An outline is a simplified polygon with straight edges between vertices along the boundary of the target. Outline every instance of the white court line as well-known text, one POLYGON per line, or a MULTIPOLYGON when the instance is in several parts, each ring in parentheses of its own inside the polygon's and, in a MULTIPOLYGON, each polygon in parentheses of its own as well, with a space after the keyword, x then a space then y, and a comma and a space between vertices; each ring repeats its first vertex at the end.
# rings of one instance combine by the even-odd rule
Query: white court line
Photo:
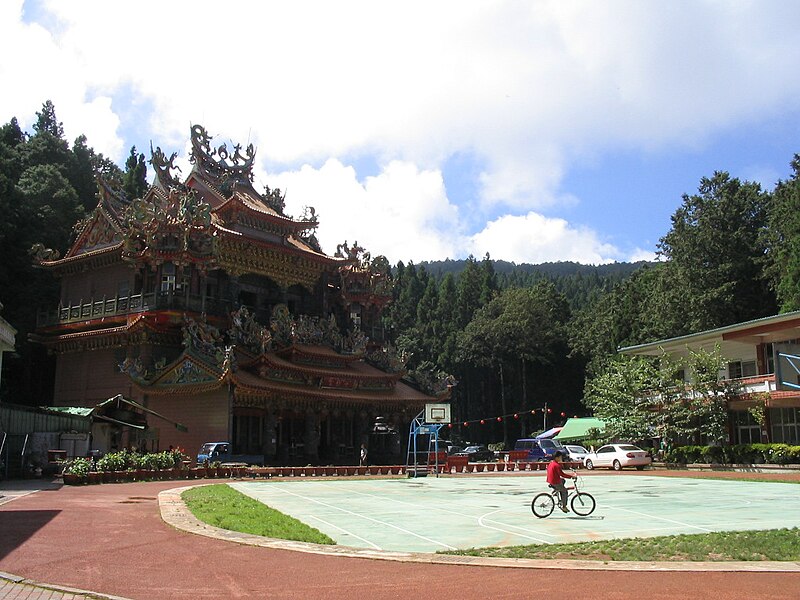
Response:
MULTIPOLYGON (((542 543, 549 544, 553 542, 544 540, 528 535, 508 530, 490 526, 484 522, 484 518, 495 513, 504 511, 506 509, 498 509, 487 513, 486 513, 478 518, 478 524, 483 527, 500 532, 514 535, 542 543)), ((491 521, 489 522, 498 523, 495 521, 491 521)), ((554 535, 549 537, 555 537, 554 535)))
POLYGON ((382 550, 382 548, 370 541, 338 526, 322 519, 312 514, 309 517, 343 533, 358 539, 378 550, 382 550))
POLYGON ((696 529, 709 533, 714 531, 714 530, 692 525, 675 520, 648 514, 640 512, 605 504, 604 507, 610 508, 613 510, 623 511, 652 519, 656 519, 680 525, 687 528, 696 529))
MULTIPOLYGON (((389 501, 409 506, 417 509, 436 510, 440 512, 470 519, 476 519, 479 525, 483 527, 501 532, 531 539, 544 543, 553 543, 548 541, 522 534, 512 530, 502 529, 487 525, 482 522, 485 516, 498 512, 512 512, 507 508, 503 508, 492 511, 483 515, 474 516, 438 506, 432 506, 424 504, 420 504, 388 497, 364 492, 355 491, 352 493, 373 498, 377 498, 383 501, 389 500, 389 501)), ((553 538, 557 538, 558 536, 544 532, 502 523, 489 520, 491 522, 508 527, 515 528, 528 533, 532 532, 541 535, 553 538)))
POLYGON ((372 521, 381 525, 387 526, 407 534, 444 547, 453 550, 458 549, 450 545, 416 533, 393 524, 347 510, 340 507, 289 491, 277 486, 273 487, 271 485, 270 489, 275 489, 289 495, 330 508, 367 520, 372 521))

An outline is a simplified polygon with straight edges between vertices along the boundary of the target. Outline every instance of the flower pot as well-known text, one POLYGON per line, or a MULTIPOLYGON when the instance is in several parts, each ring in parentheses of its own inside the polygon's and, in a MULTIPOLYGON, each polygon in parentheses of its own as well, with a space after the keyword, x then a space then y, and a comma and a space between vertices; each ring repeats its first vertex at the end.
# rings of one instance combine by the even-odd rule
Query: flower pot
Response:
POLYGON ((474 472, 475 466, 475 465, 471 463, 467 463, 465 467, 466 468, 466 472, 470 473, 474 472))
POLYGON ((357 466, 357 474, 360 475, 366 475, 367 473, 367 467, 363 466, 359 466, 358 468, 357 466))
POLYGON ((390 467, 390 471, 392 475, 397 475, 401 473, 402 467, 398 465, 395 465, 390 467))
POLYGON ((371 475, 378 475, 380 472, 380 468, 377 466, 370 466, 369 465, 368 470, 371 475))
POLYGON ((494 472, 495 470, 495 463, 487 463, 486 466, 486 471, 489 472, 494 472))
POLYGON ((506 466, 506 463, 502 462, 500 462, 496 464, 496 470, 499 471, 504 471, 506 466))
POLYGON ((99 484, 103 482, 102 475, 100 472, 95 472, 93 471, 88 473, 87 482, 90 484, 99 484))
POLYGON ((74 474, 65 473, 63 476, 63 480, 65 485, 80 485, 85 482, 84 478, 78 475, 74 474))
POLYGON ((479 463, 475 465, 475 468, 476 472, 482 472, 484 471, 485 465, 481 463, 479 463))

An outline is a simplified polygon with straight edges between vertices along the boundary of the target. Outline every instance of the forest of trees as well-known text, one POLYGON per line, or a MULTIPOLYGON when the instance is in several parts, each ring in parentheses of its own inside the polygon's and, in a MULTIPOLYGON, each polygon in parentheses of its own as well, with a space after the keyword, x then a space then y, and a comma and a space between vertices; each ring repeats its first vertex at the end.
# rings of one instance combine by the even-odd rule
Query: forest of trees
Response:
MULTIPOLYGON (((452 374, 458 382, 452 394, 454 420, 471 422, 470 427, 456 426, 451 435, 478 442, 507 441, 543 429, 542 407, 549 407, 548 427, 569 416, 590 414, 583 402, 585 392, 618 362, 617 348, 800 309, 800 156, 790 161, 791 173, 770 192, 721 170, 700 181, 697 191, 677 200, 670 228, 659 241, 657 262, 592 266, 567 263, 521 265, 484 258, 394 265, 394 300, 384 314, 386 330, 395 347, 409 356, 409 377, 432 370, 452 374)), ((141 196, 148 182, 145 158, 132 147, 123 170, 89 147, 82 135, 69 146, 51 103, 44 103, 31 133, 22 132, 15 118, 0 128, 0 208, 5 216, 0 223, 0 291, 4 318, 19 330, 16 354, 4 358, 2 400, 24 404, 47 404, 52 396, 52 359, 27 338, 35 326, 36 308, 57 304, 57 281, 33 268, 28 251, 35 244, 66 251, 74 224, 96 206, 95 175, 101 175, 131 198, 141 196)))

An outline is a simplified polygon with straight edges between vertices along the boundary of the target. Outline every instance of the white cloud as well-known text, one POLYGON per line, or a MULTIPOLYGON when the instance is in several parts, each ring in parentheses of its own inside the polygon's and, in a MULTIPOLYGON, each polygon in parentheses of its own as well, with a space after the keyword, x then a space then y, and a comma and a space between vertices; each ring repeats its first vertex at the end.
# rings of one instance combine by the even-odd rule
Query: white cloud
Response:
POLYGON ((471 237, 472 253, 477 256, 483 256, 488 252, 494 258, 520 263, 537 263, 565 260, 589 264, 600 264, 612 262, 618 258, 620 253, 614 246, 601 242, 595 232, 587 228, 572 226, 563 219, 547 217, 531 212, 523 216, 503 216, 487 224, 487 228, 471 237))
POLYGON ((299 169, 265 177, 265 182, 272 188, 280 188, 286 195, 286 213, 300 216, 306 206, 313 206, 320 221, 317 236, 325 252, 332 255, 338 244, 346 241, 351 245, 356 241, 374 255, 383 254, 392 262, 413 260, 417 262, 455 256, 457 249, 454 241, 460 238, 458 230, 458 209, 448 201, 440 172, 434 171, 419 171, 413 164, 394 161, 384 167, 379 174, 360 182, 353 167, 347 166, 332 158, 319 169, 306 165, 299 169))
MULTIPOLYGON (((102 0, 24 4, 21 0, 0 2, 0 78, 9 84, 0 96, 0 120, 16 116, 27 126, 45 99, 52 99, 69 139, 86 132, 91 146, 121 163, 134 142, 141 151, 151 139, 166 151, 184 144, 190 123, 201 123, 222 139, 256 143, 262 167, 292 181, 292 191, 313 190, 318 198, 332 197, 320 184, 329 178, 342 188, 335 207, 316 199, 325 227, 343 227, 328 235, 343 239, 372 235, 401 257, 443 255, 465 249, 466 223, 483 223, 505 213, 527 222, 531 213, 582 201, 560 189, 571 165, 621 148, 629 152, 696 147, 719 131, 793 107, 800 92, 800 78, 792 76, 800 59, 800 4, 781 1, 664 3, 542 0, 531 2, 477 0, 380 2, 364 1, 230 2, 139 0, 134 9, 102 0), (484 168, 475 181, 480 196, 472 214, 454 209, 462 203, 431 184, 447 158, 457 153, 473 154, 484 168), (360 181, 344 167, 353 157, 367 155, 387 168, 373 180, 360 181), (345 207, 382 218, 368 234, 338 213, 345 207), (394 215, 392 201, 409 192, 422 194, 402 216, 394 215), (433 216, 418 208, 428 202, 436 209, 433 216), (144 117, 128 106, 150 107, 144 117), (388 182, 402 186, 397 193, 385 189, 388 182)), ((574 238, 577 254, 604 260, 612 253, 589 233, 574 238)), ((475 237, 489 239, 494 223, 475 237)), ((564 235, 579 229, 563 224, 564 235)))
POLYGON ((634 262, 643 261, 654 262, 658 260, 658 257, 655 251, 637 248, 630 252, 625 261, 628 262, 634 262))

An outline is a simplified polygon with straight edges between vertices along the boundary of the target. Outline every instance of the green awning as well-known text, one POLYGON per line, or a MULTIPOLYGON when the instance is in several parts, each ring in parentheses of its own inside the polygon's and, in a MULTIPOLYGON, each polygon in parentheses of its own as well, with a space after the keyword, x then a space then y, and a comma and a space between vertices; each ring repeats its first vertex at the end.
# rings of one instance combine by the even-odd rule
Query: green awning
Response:
POLYGON ((558 440, 562 442, 580 440, 590 437, 589 431, 594 429, 602 431, 605 427, 605 423, 599 419, 591 417, 585 418, 571 418, 567 420, 563 428, 554 439, 558 440))

